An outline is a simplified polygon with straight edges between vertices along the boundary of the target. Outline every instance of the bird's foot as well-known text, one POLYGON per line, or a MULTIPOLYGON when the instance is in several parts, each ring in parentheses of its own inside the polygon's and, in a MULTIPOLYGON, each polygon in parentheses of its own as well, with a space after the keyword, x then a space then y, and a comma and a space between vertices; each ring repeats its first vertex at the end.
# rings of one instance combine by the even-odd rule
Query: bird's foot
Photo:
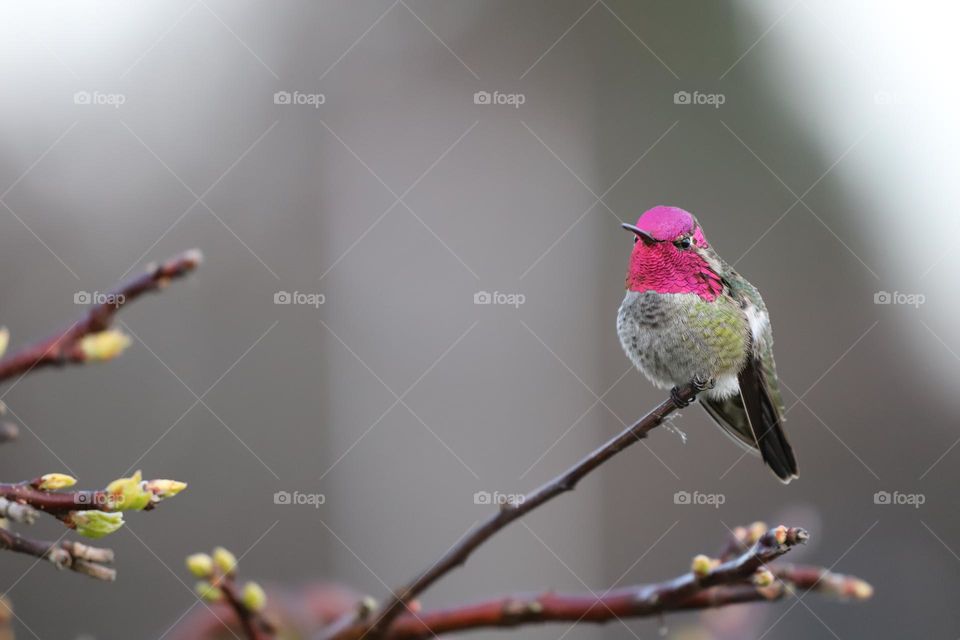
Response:
POLYGON ((694 398, 684 398, 681 394, 681 388, 676 386, 671 389, 670 394, 671 400, 678 409, 682 409, 688 406, 693 402, 694 398))
POLYGON ((713 378, 708 378, 698 375, 691 380, 691 383, 698 393, 714 387, 717 381, 713 378))
POLYGON ((700 393, 715 386, 716 380, 712 378, 708 378, 698 375, 689 382, 694 391, 694 397, 688 398, 684 398, 681 391, 681 387, 677 386, 673 387, 670 392, 671 399, 677 407, 681 409, 690 405, 695 400, 695 395, 700 393))

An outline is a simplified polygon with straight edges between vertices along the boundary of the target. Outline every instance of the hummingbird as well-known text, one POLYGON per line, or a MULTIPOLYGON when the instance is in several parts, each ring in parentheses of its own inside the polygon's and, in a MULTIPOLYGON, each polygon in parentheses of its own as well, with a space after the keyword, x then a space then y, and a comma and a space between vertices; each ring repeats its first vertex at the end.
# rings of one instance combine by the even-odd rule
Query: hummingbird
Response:
POLYGON ((621 225, 635 235, 626 278, 626 293, 618 313, 617 330, 624 351, 631 361, 656 386, 667 390, 697 379, 713 383, 699 397, 700 404, 726 435, 753 453, 757 453, 784 484, 799 476, 796 460, 783 428, 784 412, 772 350, 773 342, 769 313, 757 289, 718 256, 707 240, 695 216, 679 207, 657 206, 643 213, 635 225, 621 225))

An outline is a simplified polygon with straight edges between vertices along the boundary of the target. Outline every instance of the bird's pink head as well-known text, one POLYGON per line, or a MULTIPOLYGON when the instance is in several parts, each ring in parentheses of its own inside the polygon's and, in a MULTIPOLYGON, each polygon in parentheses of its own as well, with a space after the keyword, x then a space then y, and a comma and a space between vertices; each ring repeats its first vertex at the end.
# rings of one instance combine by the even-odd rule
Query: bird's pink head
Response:
POLYGON ((693 293, 708 301, 713 301, 723 291, 723 282, 709 262, 705 251, 709 246, 695 217, 690 213, 680 208, 668 206, 657 206, 643 213, 635 225, 622 225, 636 235, 626 278, 626 289, 637 292, 652 291, 660 293, 693 293))

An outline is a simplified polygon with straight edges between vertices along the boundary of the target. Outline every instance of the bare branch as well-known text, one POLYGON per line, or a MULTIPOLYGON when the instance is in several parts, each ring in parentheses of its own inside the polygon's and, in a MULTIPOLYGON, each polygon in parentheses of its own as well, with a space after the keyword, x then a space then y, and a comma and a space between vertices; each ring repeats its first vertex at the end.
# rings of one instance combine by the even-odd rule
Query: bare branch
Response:
POLYGON ((114 557, 112 550, 92 547, 73 541, 49 542, 33 540, 0 528, 0 548, 33 556, 48 561, 59 569, 68 569, 100 580, 115 581, 116 571, 104 565, 112 562, 114 557))

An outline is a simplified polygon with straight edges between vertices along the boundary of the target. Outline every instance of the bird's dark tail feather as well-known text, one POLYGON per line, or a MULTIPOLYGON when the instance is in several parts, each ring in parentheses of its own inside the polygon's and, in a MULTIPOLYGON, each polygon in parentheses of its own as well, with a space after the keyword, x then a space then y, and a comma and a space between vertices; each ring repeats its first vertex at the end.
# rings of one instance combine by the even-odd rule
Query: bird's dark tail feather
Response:
POLYGON ((770 395, 761 373, 761 363, 751 357, 739 376, 739 382, 741 397, 756 442, 763 460, 773 471, 782 482, 787 483, 798 476, 797 462, 782 425, 782 418, 770 395))
POLYGON ((701 404, 721 429, 738 443, 755 453, 759 452, 764 462, 782 482, 787 483, 798 476, 797 462, 782 425, 782 417, 768 390, 758 368, 760 364, 751 360, 739 375, 740 393, 722 400, 706 397, 701 397, 701 404))

